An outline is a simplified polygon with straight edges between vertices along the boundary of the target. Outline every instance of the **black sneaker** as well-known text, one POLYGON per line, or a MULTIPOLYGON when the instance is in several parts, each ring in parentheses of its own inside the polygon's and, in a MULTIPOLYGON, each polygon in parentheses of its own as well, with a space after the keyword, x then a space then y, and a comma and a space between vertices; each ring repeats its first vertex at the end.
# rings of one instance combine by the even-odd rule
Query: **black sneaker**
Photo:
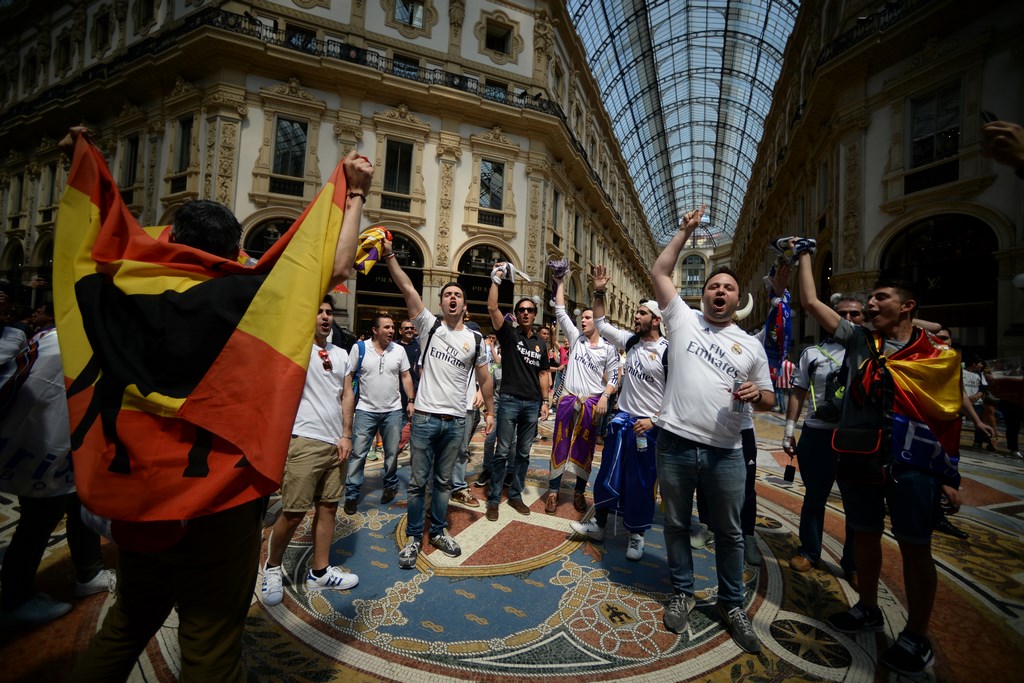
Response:
POLYGON ((900 634, 896 643, 882 654, 879 661, 891 671, 912 677, 920 676, 934 660, 934 654, 930 642, 927 638, 911 635, 905 630, 900 634))
POLYGON ((746 652, 752 654, 758 654, 762 651, 758 638, 753 629, 752 625, 746 612, 742 606, 735 606, 730 608, 727 604, 720 602, 716 606, 721 617, 725 622, 734 641, 746 652))
POLYGON ((881 632, 884 628, 884 621, 881 611, 878 607, 866 607, 859 603, 848 611, 832 615, 827 618, 828 623, 836 630, 845 634, 852 634, 863 631, 881 632))
POLYGON ((479 487, 484 487, 489 485, 491 476, 489 470, 483 470, 478 476, 475 482, 474 481, 474 486, 479 487))

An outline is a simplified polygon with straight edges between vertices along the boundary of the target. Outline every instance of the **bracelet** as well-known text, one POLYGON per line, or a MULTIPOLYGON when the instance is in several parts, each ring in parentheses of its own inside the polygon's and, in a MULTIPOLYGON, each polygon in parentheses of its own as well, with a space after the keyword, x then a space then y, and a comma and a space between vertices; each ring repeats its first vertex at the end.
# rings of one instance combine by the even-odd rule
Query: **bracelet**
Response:
POLYGON ((353 437, 350 435, 342 435, 340 438, 346 439, 353 440, 353 437))
POLYGON ((606 293, 604 290, 595 290, 593 293, 593 297, 596 298, 604 298, 606 293))
POLYGON ((386 260, 391 259, 396 257, 396 253, 392 251, 392 252, 388 253, 383 256, 383 260, 386 260))
POLYGON ((406 401, 409 403, 415 403, 415 397, 411 397, 406 401))
POLYGON ((760 403, 762 399, 763 395, 761 390, 759 388, 758 390, 758 394, 756 398, 752 403, 760 403))
POLYGON ((348 192, 346 196, 351 199, 358 198, 362 200, 365 205, 366 199, 366 195, 361 193, 355 192, 348 192))

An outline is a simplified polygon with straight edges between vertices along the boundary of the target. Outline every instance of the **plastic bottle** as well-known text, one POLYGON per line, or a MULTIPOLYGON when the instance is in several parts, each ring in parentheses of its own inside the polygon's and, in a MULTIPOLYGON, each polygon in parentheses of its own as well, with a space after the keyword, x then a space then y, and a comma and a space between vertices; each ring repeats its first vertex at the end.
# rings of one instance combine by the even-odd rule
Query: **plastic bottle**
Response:
POLYGON ((638 451, 646 451, 648 447, 648 442, 645 434, 641 433, 636 436, 636 444, 638 451))

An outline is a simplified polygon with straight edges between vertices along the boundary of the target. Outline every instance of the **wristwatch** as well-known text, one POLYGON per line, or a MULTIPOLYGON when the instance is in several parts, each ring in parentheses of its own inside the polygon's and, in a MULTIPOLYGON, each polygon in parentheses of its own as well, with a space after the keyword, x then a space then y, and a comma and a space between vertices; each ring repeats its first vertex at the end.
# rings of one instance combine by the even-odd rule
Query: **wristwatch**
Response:
POLYGON ((656 426, 658 423, 659 419, 659 415, 655 414, 656 415, 653 415, 649 418, 652 424, 656 426))

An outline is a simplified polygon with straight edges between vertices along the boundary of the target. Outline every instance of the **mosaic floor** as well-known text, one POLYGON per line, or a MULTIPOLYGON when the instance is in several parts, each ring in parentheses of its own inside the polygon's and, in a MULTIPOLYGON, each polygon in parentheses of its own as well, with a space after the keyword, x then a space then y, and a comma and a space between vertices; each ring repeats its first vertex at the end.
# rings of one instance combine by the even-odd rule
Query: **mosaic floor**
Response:
MULTIPOLYGON (((347 592, 307 593, 301 581, 289 586, 283 604, 267 609, 254 597, 246 634, 246 662, 252 681, 423 681, 772 680, 875 681, 889 676, 874 663, 906 623, 905 599, 896 544, 887 536, 880 601, 886 616, 886 632, 848 638, 829 629, 823 618, 857 600, 836 565, 842 539, 842 506, 837 491, 830 502, 825 543, 826 568, 799 575, 788 567, 795 550, 802 486, 782 481, 781 418, 762 414, 755 425, 759 441, 757 538, 764 562, 745 571, 748 609, 764 650, 758 657, 743 653, 723 630, 713 606, 716 600, 714 545, 694 552, 699 604, 685 637, 666 632, 661 623, 663 604, 670 595, 661 516, 646 537, 646 553, 639 563, 624 559, 627 536, 611 517, 605 543, 580 542, 568 533, 568 521, 580 518, 565 492, 556 516, 544 515, 540 495, 546 484, 548 442, 536 442, 524 499, 533 513, 524 517, 503 503, 499 522, 488 522, 479 508, 450 505, 451 529, 464 551, 452 559, 428 546, 413 572, 397 568, 397 552, 405 537, 404 494, 387 506, 380 506, 380 464, 371 464, 356 516, 339 512, 331 561, 360 576, 360 585, 347 592)), ((952 520, 971 535, 966 542, 936 534, 933 546, 941 576, 931 635, 936 652, 933 681, 1006 680, 1024 649, 1024 464, 966 448, 963 460, 965 509, 952 520)), ((111 598, 96 596, 78 601, 70 615, 43 627, 21 632, 0 631, 1 680, 60 680, 94 633, 111 598)), ((133 672, 133 681, 174 681, 177 670, 176 624, 173 615, 133 672)), ((57 534, 38 578, 39 589, 70 601, 72 573, 63 536, 57 534)), ((303 578, 311 549, 307 519, 285 556, 287 575, 303 578)), ((5 547, 18 513, 12 500, 0 500, 0 548, 5 547)), ((475 443, 471 473, 478 468, 482 443, 475 443)))

